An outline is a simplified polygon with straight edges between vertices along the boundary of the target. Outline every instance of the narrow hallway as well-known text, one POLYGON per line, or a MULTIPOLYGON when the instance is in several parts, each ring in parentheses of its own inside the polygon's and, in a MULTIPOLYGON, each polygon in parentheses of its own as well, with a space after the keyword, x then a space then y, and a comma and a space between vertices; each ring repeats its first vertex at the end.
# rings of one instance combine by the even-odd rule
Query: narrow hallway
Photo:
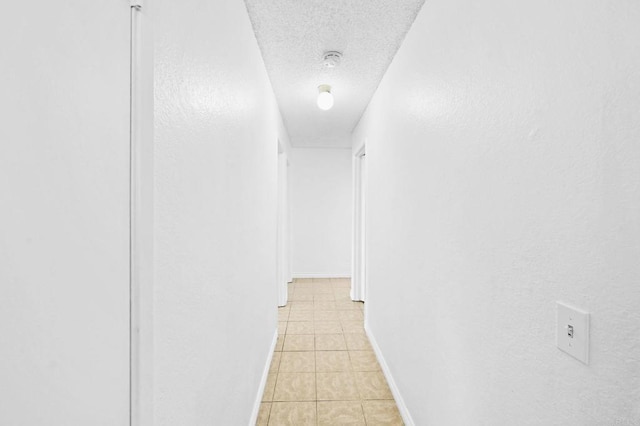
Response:
POLYGON ((270 369, 257 423, 258 426, 311 425, 403 425, 402 420, 364 329, 363 303, 350 301, 350 282, 348 278, 333 279, 296 279, 289 286, 289 303, 278 311, 278 329, 279 335, 270 369))

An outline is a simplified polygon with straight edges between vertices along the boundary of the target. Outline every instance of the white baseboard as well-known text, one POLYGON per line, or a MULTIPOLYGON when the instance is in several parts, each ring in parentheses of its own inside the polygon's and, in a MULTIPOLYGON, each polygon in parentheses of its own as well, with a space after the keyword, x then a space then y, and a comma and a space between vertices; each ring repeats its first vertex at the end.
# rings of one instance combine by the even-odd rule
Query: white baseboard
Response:
POLYGON ((365 330, 384 375, 386 379, 400 413, 406 426, 415 426, 415 423, 412 418, 401 395, 399 390, 378 345, 376 340, 366 322, 365 324, 365 330))
POLYGON ((337 273, 333 274, 311 273, 294 273, 293 276, 294 280, 296 278, 350 278, 352 274, 348 273, 337 273))
POLYGON ((251 416, 249 426, 255 426, 258 417, 263 395, 268 377, 269 372, 275 348, 277 343, 278 333, 277 329, 276 329, 271 346, 269 350, 269 354, 263 372, 261 380, 256 397, 254 404, 253 410, 251 416))

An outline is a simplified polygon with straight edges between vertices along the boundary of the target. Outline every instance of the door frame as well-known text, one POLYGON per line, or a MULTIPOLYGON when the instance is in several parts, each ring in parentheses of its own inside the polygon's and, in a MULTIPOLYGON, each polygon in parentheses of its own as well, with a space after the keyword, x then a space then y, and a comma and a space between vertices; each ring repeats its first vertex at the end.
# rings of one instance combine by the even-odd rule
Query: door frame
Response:
POLYGON ((353 178, 353 210, 352 251, 352 269, 351 292, 351 299, 355 301, 365 301, 366 295, 367 264, 366 259, 366 213, 367 171, 365 157, 366 159, 366 141, 360 148, 356 150, 352 160, 353 178))
POLYGON ((286 152, 282 143, 278 140, 277 192, 277 268, 276 278, 277 282, 278 306, 285 306, 288 301, 288 285, 290 270, 290 244, 291 240, 290 235, 290 194, 289 171, 290 163, 286 152))

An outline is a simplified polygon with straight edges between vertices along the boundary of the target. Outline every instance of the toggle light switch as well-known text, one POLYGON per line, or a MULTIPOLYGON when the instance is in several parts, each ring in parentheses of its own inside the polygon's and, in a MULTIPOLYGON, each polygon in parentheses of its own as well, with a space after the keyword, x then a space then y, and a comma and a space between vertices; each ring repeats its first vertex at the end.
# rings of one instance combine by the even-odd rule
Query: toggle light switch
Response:
POLYGON ((557 301, 557 344, 558 348, 576 358, 586 364, 588 364, 589 352, 589 313, 579 310, 557 301))

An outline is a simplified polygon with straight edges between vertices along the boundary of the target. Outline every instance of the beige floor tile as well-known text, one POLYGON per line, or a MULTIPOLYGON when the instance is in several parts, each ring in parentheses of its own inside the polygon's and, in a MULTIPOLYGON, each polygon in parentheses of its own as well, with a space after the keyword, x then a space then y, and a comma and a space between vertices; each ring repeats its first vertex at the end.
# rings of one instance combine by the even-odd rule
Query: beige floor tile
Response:
POLYGON ((395 403, 392 399, 391 401, 363 401, 362 404, 366 420, 368 426, 403 426, 404 424, 400 414, 395 403))
POLYGON ((343 320, 341 321, 342 327, 345 333, 363 333, 364 331, 364 326, 363 321, 355 320, 343 320))
POLYGON ((349 372, 336 372, 324 373, 316 372, 317 388, 317 400, 358 400, 359 398, 358 389, 353 374, 349 372))
POLYGON ((277 375, 275 374, 269 374, 268 377, 263 395, 262 401, 272 401, 276 383, 277 375))
POLYGON ((349 354, 352 368, 354 371, 371 372, 376 371, 380 371, 380 367, 374 352, 372 351, 350 351, 349 354))
POLYGON ((280 364, 279 372, 315 372, 315 352, 311 351, 307 352, 282 352, 282 356, 280 364))
POLYGON ((314 342, 314 335, 286 335, 283 348, 283 351, 312 351, 315 349, 314 342))
POLYGON ((335 301, 333 294, 329 293, 325 294, 315 294, 313 297, 314 302, 319 301, 335 301))
POLYGON ((314 295, 325 294, 334 295, 332 294, 336 291, 329 285, 325 284, 324 285, 314 286, 313 290, 314 294, 314 295))
POLYGON ((256 426, 268 426, 268 421, 271 408, 271 403, 266 402, 260 403, 260 407, 256 424, 256 426))
POLYGON ((360 306, 357 302, 353 302, 349 300, 342 300, 338 297, 336 297, 336 309, 339 310, 359 310, 360 306))
POLYGON ((313 321, 314 317, 314 311, 312 310, 301 310, 299 311, 294 311, 290 313, 289 317, 289 321, 313 321))
POLYGON ((363 312, 358 309, 351 309, 347 310, 339 310, 338 312, 338 316, 340 320, 349 321, 359 321, 363 323, 364 323, 364 317, 363 312))
POLYGON ((314 334, 314 325, 312 321, 289 321, 287 325, 286 334, 314 334))
POLYGON ((332 300, 330 301, 315 301, 313 302, 314 306, 313 310, 318 310, 329 311, 333 310, 334 312, 336 309, 336 304, 337 303, 332 300))
POLYGON ((343 333, 343 329, 339 321, 315 321, 314 329, 316 334, 338 334, 343 333))
POLYGON ((318 401, 317 406, 318 426, 350 425, 355 426, 365 426, 364 416, 361 404, 359 401, 318 401))
POLYGON ((314 320, 317 321, 339 321, 339 317, 338 316, 337 311, 320 310, 316 310, 313 314, 314 316, 314 320))
POLYGON ((315 351, 316 359, 316 372, 335 372, 350 371, 351 367, 349 355, 347 351, 315 351))
POLYGON ((330 284, 332 279, 330 278, 313 278, 312 280, 313 284, 330 284))
POLYGON ((278 324, 278 334, 280 335, 284 335, 286 332, 287 322, 281 321, 279 321, 278 324))
POLYGON ((345 333, 344 335, 348 350, 372 350, 371 346, 368 339, 366 335, 362 333, 345 333))
POLYGON ((284 373, 282 372, 278 374, 273 399, 275 401, 314 401, 316 398, 316 382, 315 373, 305 373, 301 372, 295 373, 284 373))
POLYGON ((392 395, 390 391, 385 378, 382 372, 356 372, 355 375, 359 392, 360 392, 360 397, 365 400, 374 399, 392 399, 392 395))
POLYGON ((279 367, 281 359, 281 356, 282 352, 274 352, 273 355, 272 360, 270 365, 269 374, 277 373, 279 371, 279 367))
POLYGON ((272 405, 268 426, 316 426, 316 402, 274 402, 272 405))
POLYGON ((278 321, 287 321, 289 316, 290 310, 289 308, 278 308, 278 321))
POLYGON ((282 351, 284 342, 284 335, 279 335, 276 342, 275 351, 278 352, 282 351))
POLYGON ((313 294, 298 294, 298 292, 295 292, 289 296, 288 299, 289 302, 296 302, 300 301, 311 302, 315 299, 314 298, 313 294))
POLYGON ((314 309, 314 302, 310 301, 293 301, 295 302, 290 302, 291 306, 291 312, 305 310, 310 310, 314 309))
POLYGON ((315 336, 315 347, 316 351, 320 351, 335 350, 342 351, 347 350, 346 343, 343 334, 320 334, 315 336))
POLYGON ((336 298, 349 298, 350 296, 350 289, 348 288, 339 288, 332 290, 332 291, 336 298))

